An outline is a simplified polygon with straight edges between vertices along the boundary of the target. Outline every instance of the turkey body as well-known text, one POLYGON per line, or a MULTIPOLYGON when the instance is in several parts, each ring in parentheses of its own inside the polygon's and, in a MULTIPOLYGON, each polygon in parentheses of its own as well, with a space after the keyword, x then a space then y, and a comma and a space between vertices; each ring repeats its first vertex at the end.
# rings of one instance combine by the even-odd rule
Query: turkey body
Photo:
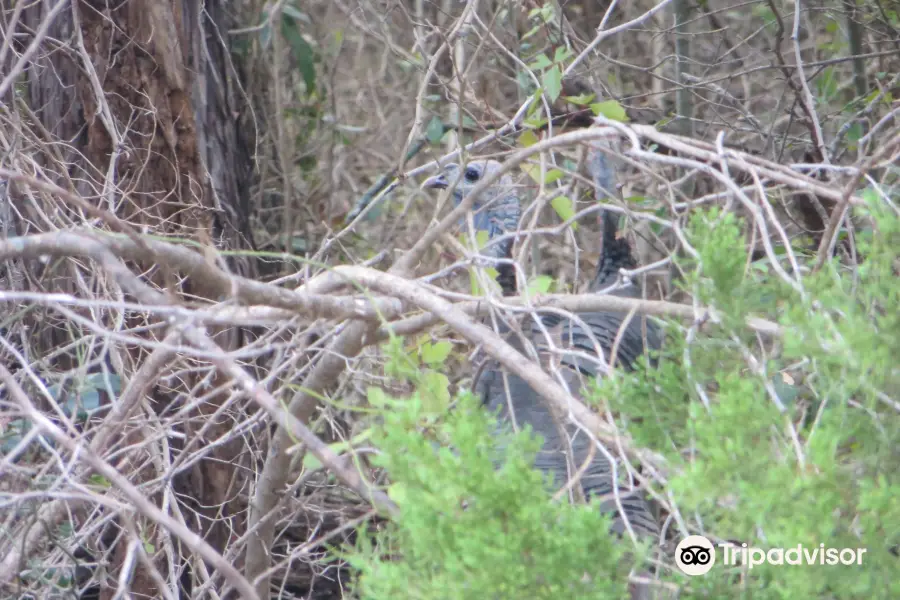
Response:
MULTIPOLYGON (((535 459, 535 466, 547 475, 556 490, 572 481, 567 489, 580 491, 586 499, 601 498, 601 509, 612 514, 612 530, 623 535, 629 528, 640 537, 658 536, 659 529, 641 490, 618 484, 613 463, 616 449, 605 452, 565 414, 555 414, 546 401, 521 378, 502 369, 496 361, 488 360, 475 378, 473 386, 487 408, 515 429, 528 426, 543 438, 543 444, 535 459)), ((655 323, 636 315, 626 324, 627 314, 614 312, 584 312, 571 315, 555 312, 528 313, 515 324, 501 323, 498 329, 510 344, 526 356, 538 356, 544 368, 560 377, 574 396, 580 399, 589 378, 605 376, 611 365, 631 371, 644 351, 659 349, 662 337, 655 323)), ((619 270, 634 268, 636 264, 626 240, 616 239, 617 217, 604 210, 601 217, 603 234, 600 259, 590 290, 596 292, 614 287, 613 295, 641 297, 641 290, 633 285, 617 286, 619 270)), ((521 211, 517 193, 508 174, 504 175, 473 202, 476 229, 487 231, 490 238, 516 229, 521 211)), ((458 205, 486 174, 503 168, 496 160, 472 161, 464 167, 453 164, 446 166, 445 172, 426 181, 424 187, 453 188, 452 195, 458 205)), ((599 194, 613 186, 614 174, 602 153, 592 149, 587 162, 599 194)), ((498 279, 507 295, 516 293, 515 271, 501 264, 498 279)), ((512 241, 507 240, 483 252, 484 257, 505 258, 511 257, 512 241)))
MULTIPOLYGON (((641 490, 618 489, 618 503, 614 496, 613 469, 608 456, 594 446, 595 442, 565 415, 554 414, 549 405, 521 378, 504 370, 494 361, 490 361, 475 383, 475 388, 487 409, 518 430, 527 425, 543 438, 543 444, 535 459, 535 466, 549 476, 554 489, 558 489, 575 476, 585 499, 602 498, 601 509, 613 515, 612 530, 623 535, 627 530, 619 506, 623 508, 630 525, 637 535, 656 536, 660 532, 641 490)), ((500 330, 509 343, 528 356, 527 343, 540 355, 545 365, 553 361, 558 367, 555 371, 575 397, 580 398, 590 378, 604 375, 618 333, 626 318, 625 314, 605 312, 578 313, 579 322, 557 314, 540 315, 542 328, 531 319, 520 325, 529 340, 505 326, 500 330), (604 357, 594 361, 598 344, 604 357), (549 334, 554 350, 543 342, 549 334)), ((661 335, 655 323, 647 322, 645 331, 638 316, 626 325, 616 348, 616 367, 631 370, 645 349, 660 348, 661 335)), ((616 454, 616 449, 610 448, 610 454, 616 454)))

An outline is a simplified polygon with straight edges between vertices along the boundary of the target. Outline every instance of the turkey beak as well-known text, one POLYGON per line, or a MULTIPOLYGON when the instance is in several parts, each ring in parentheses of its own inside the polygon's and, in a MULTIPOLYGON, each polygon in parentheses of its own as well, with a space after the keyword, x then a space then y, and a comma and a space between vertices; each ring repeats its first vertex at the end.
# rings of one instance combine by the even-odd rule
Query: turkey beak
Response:
POLYGON ((433 176, 429 178, 422 184, 422 188, 437 189, 445 189, 449 187, 449 184, 445 174, 441 172, 440 174, 433 176))

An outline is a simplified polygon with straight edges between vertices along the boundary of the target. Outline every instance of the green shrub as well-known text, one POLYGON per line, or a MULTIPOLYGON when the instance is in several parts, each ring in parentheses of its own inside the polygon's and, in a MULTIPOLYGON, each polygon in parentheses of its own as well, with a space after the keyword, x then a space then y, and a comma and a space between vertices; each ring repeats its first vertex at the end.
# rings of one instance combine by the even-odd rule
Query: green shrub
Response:
MULTIPOLYGON (((862 565, 761 565, 753 568, 716 566, 706 576, 688 577, 670 564, 661 569, 660 578, 681 588, 680 598, 900 598, 899 558, 893 553, 900 542, 900 483, 898 479, 898 394, 900 387, 900 283, 897 278, 900 219, 882 203, 872 202, 865 211, 874 227, 857 235, 862 262, 854 271, 834 259, 816 272, 804 269, 801 292, 793 288, 769 265, 748 267, 740 220, 712 211, 695 215, 686 235, 698 254, 683 265, 689 274, 682 282, 688 292, 723 314, 718 323, 707 322, 687 336, 684 324, 673 323, 658 367, 617 374, 590 387, 589 402, 609 408, 635 443, 665 457, 667 487, 655 485, 691 530, 717 541, 736 540, 761 549, 797 547, 866 548, 862 565), (745 326, 749 314, 777 322, 785 329, 783 339, 767 340, 745 326)), ((645 556, 607 534, 608 520, 593 507, 553 501, 545 480, 528 466, 539 442, 528 433, 495 435, 493 421, 470 395, 458 396, 455 408, 439 418, 423 412, 423 399, 417 394, 394 404, 379 434, 380 459, 394 483, 389 491, 401 508, 400 516, 374 538, 356 548, 352 561, 358 570, 356 593, 364 599, 537 598, 624 598, 629 570, 641 564, 645 556), (507 445, 500 470, 493 468, 498 444, 507 445)), ((429 371, 418 365, 401 374, 413 382, 429 371)), ((811 266, 815 259, 795 250, 798 263, 811 266)), ((778 253, 785 272, 795 277, 784 252, 778 253)), ((683 534, 674 526, 676 542, 683 534)))

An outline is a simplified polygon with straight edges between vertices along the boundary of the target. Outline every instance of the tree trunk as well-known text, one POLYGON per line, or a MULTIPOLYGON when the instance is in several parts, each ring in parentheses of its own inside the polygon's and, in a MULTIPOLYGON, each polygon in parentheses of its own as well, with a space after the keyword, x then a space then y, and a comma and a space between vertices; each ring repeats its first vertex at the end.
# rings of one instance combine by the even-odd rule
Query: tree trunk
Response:
MULTIPOLYGON (((249 186, 253 165, 241 125, 244 97, 228 45, 234 12, 227 0, 21 1, 0 10, 4 32, 15 32, 12 52, 0 54, 0 81, 18 65, 24 68, 17 87, 10 86, 0 99, 42 142, 28 149, 28 159, 11 160, 12 169, 70 190, 98 208, 111 212, 144 232, 200 242, 210 260, 222 260, 212 249, 252 248, 249 220, 249 186)), ((200 389, 206 394, 204 402, 171 427, 181 435, 169 439, 167 465, 178 458, 178 445, 193 443, 193 452, 203 452, 202 459, 170 480, 169 498, 178 498, 186 523, 220 552, 243 530, 243 509, 235 504, 240 447, 233 443, 209 447, 234 424, 220 416, 213 422, 210 417, 228 397, 229 384, 215 372, 199 387, 201 374, 188 373, 174 386, 150 388, 150 405, 158 415, 170 414, 200 389)), ((75 206, 58 201, 56 214, 39 210, 27 185, 9 186, 14 218, 9 236, 85 225, 103 226, 102 220, 86 218, 75 206)), ((33 312, 28 326, 33 362, 71 341, 71 331, 56 319, 37 318, 33 312)), ((46 291, 67 292, 76 288, 72 269, 64 263, 28 269, 30 282, 46 291)), ((201 283, 186 286, 176 274, 158 267, 144 275, 180 301, 211 296, 201 283)), ((112 551, 101 598, 113 598, 128 550, 127 536, 120 536, 112 551)), ((160 533, 147 522, 136 526, 159 573, 170 573, 160 533)), ((136 566, 128 590, 144 597, 160 597, 160 591, 146 568, 136 566)), ((126 382, 147 354, 134 346, 116 371, 126 382)), ((233 349, 241 343, 241 331, 210 332, 222 348, 233 349)), ((128 475, 135 484, 160 477, 148 461, 128 475)), ((226 265, 232 272, 252 276, 256 267, 249 260, 231 260, 226 265)), ((139 427, 120 437, 119 447, 149 442, 139 427)), ((62 370, 78 367, 67 352, 49 361, 50 369, 62 370)), ((161 507, 166 485, 155 485, 152 498, 161 507)), ((22 150, 7 138, 0 154, 22 150)), ((176 570, 194 562, 176 555, 176 570)), ((145 325, 155 319, 139 317, 128 325, 145 325)))

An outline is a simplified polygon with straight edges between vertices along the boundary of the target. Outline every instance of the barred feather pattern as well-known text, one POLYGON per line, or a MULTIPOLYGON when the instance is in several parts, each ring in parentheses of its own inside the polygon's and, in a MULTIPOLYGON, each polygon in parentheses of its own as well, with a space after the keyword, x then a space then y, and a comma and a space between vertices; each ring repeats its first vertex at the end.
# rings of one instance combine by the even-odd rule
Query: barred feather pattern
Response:
MULTIPOLYGON (((625 314, 609 312, 579 313, 575 319, 553 312, 540 312, 536 323, 534 312, 516 326, 502 326, 500 333, 515 347, 528 356, 536 352, 546 367, 550 360, 577 397, 589 378, 606 375, 613 366, 631 371, 644 350, 660 348, 661 335, 656 325, 637 316, 624 326, 625 314), (614 345, 616 349, 615 363, 611 355, 614 345)), ((547 403, 522 378, 505 372, 497 362, 490 360, 473 384, 488 409, 516 427, 528 425, 545 440, 534 465, 545 472, 556 487, 564 485, 590 457, 594 440, 563 415, 554 415, 547 403)), ((613 532, 624 533, 626 518, 637 535, 658 535, 659 529, 641 491, 620 485, 615 486, 623 513, 614 497, 613 467, 603 452, 595 448, 593 458, 581 472, 578 484, 586 497, 602 497, 602 509, 613 514, 613 532)), ((518 194, 509 175, 504 174, 473 203, 475 227, 491 237, 516 230, 522 213, 518 194)), ((626 240, 616 239, 617 215, 603 210, 603 236, 600 261, 591 288, 595 292, 616 282, 619 268, 634 268, 635 263, 626 240)), ((443 172, 427 181, 426 187, 447 188, 457 182, 452 195, 457 206, 484 176, 502 167, 496 160, 469 162, 465 167, 455 164, 448 165, 443 172)), ((615 167, 601 149, 605 141, 589 149, 588 168, 596 187, 598 200, 610 197, 615 193, 615 167)), ((499 258, 510 257, 512 239, 489 247, 483 254, 499 258)), ((501 283, 506 294, 516 293, 514 273, 511 286, 501 270, 501 283)), ((640 294, 636 287, 630 286, 615 293, 626 295, 640 294)))

